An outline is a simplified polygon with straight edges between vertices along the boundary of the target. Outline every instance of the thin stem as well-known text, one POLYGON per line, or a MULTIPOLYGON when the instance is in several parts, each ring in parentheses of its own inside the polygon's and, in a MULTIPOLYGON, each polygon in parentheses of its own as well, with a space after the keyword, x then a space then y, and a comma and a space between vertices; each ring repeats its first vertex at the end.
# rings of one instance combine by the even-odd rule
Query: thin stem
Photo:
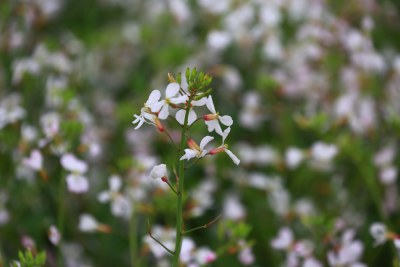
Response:
POLYGON ((178 151, 179 151, 179 147, 177 146, 172 138, 168 132, 169 131, 164 131, 164 132, 168 137, 173 145, 177 150, 178 151))
POLYGON ((148 228, 149 226, 148 232, 150 237, 161 246, 168 252, 172 255, 174 255, 177 254, 169 249, 156 238, 152 235, 150 227, 150 223, 148 221, 148 228))
POLYGON ((201 120, 203 120, 203 118, 197 118, 191 125, 190 124, 188 128, 190 129, 190 127, 191 127, 197 122, 201 120))
POLYGON ((189 169, 191 167, 197 163, 201 158, 195 158, 197 159, 193 161, 189 166, 185 167, 185 170, 189 169))
POLYGON ((65 193, 66 187, 65 189, 66 182, 64 178, 65 174, 64 170, 61 174, 59 183, 58 196, 58 210, 57 227, 61 237, 61 239, 58 245, 59 251, 58 249, 57 260, 58 264, 56 265, 62 267, 63 265, 62 254, 61 250, 63 238, 64 223, 65 213, 65 199, 66 195, 65 193))
POLYGON ((179 258, 181 250, 182 244, 182 237, 183 215, 182 217, 183 209, 183 204, 184 182, 184 162, 180 159, 184 150, 186 143, 187 138, 186 136, 191 100, 190 96, 189 98, 185 115, 184 124, 182 128, 181 134, 180 153, 178 153, 178 183, 177 206, 176 229, 176 236, 175 251, 173 259, 173 267, 179 267, 179 258))
POLYGON ((170 183, 171 182, 167 181, 166 182, 173 192, 177 195, 178 195, 178 193, 173 187, 170 183))
POLYGON ((214 223, 222 217, 221 213, 220 215, 219 215, 214 219, 208 223, 204 225, 188 230, 183 232, 183 234, 187 234, 191 232, 193 232, 197 230, 204 229, 208 227, 214 223))
POLYGON ((137 247, 138 249, 137 234, 137 224, 138 220, 137 215, 136 217, 132 208, 132 213, 130 217, 129 228, 129 239, 130 251, 131 261, 132 267, 139 267, 140 265, 140 257, 139 259, 138 254, 137 247))

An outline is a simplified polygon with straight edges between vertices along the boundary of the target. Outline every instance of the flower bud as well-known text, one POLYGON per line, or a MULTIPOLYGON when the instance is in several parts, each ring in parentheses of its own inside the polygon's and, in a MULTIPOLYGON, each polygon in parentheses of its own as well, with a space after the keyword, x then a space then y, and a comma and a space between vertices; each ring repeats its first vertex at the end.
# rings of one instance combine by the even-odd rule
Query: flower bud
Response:
POLYGON ((193 139, 189 139, 187 142, 189 148, 193 150, 199 151, 201 150, 199 146, 193 139))
POLYGON ((210 155, 214 155, 218 153, 225 152, 226 146, 224 145, 225 146, 221 146, 217 148, 213 149, 210 151, 209 152, 210 155))
POLYGON ((218 119, 219 115, 217 114, 206 114, 208 115, 204 115, 203 117, 205 121, 210 121, 218 119))
POLYGON ((154 121, 155 125, 160 132, 164 132, 165 130, 164 126, 163 125, 159 119, 157 118, 155 118, 154 121))

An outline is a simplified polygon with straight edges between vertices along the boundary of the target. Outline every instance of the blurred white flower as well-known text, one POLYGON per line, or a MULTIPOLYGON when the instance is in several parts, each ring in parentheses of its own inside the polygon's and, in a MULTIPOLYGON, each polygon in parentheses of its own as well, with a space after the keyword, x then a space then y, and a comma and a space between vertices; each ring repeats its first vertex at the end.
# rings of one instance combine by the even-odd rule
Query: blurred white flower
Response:
POLYGON ((236 195, 231 194, 227 196, 226 196, 224 200, 223 207, 223 217, 227 219, 235 220, 239 220, 243 219, 246 215, 246 211, 243 205, 240 201, 238 196, 236 195))
POLYGON ((217 254, 213 251, 208 248, 202 247, 201 247, 197 249, 195 253, 195 257, 196 263, 197 263, 201 266, 203 266, 212 262, 216 260, 217 256, 217 254))
POLYGON ((111 211, 114 216, 119 217, 126 218, 126 219, 130 217, 132 213, 132 205, 128 198, 120 192, 122 186, 122 182, 120 177, 116 175, 112 175, 109 179, 109 190, 98 193, 98 200, 102 203, 111 202, 111 211))
POLYGON ((304 153, 302 150, 295 147, 290 147, 285 153, 285 162, 287 166, 291 169, 293 169, 295 168, 303 161, 304 157, 304 153))
POLYGON ((250 247, 246 247, 240 251, 238 257, 241 264, 246 265, 244 266, 250 265, 254 263, 255 259, 254 255, 250 247))
POLYGON ((167 169, 165 164, 162 164, 154 166, 150 173, 151 178, 156 179, 160 179, 167 176, 167 169))
POLYGON ((232 39, 230 35, 225 31, 221 31, 213 30, 209 32, 207 38, 207 44, 212 50, 219 51, 224 49, 231 43, 232 39))
POLYGON ((61 157, 61 164, 65 170, 67 170, 71 172, 81 173, 85 173, 87 171, 88 167, 86 162, 78 159, 73 154, 69 153, 66 154, 61 157))
POLYGON ((379 179, 382 184, 387 185, 391 185, 395 183, 397 179, 398 170, 396 167, 392 166, 389 166, 382 169, 379 174, 379 179))
POLYGON ((0 103, 0 130, 6 126, 6 125, 14 123, 24 118, 26 114, 26 113, 25 109, 20 106, 21 104, 21 99, 20 95, 16 94, 10 94, 2 99, 0 103))
POLYGON ((328 144, 321 142, 317 142, 312 145, 311 151, 311 155, 313 159, 319 162, 329 162, 335 157, 338 152, 336 145, 332 144, 328 144))
POLYGON ((43 159, 42 155, 39 150, 36 149, 31 151, 29 158, 24 158, 23 160, 23 164, 28 167, 36 171, 38 171, 42 170, 43 166, 43 159))
POLYGON ((50 139, 57 135, 59 131, 60 123, 61 119, 59 114, 55 112, 49 112, 41 116, 40 121, 41 126, 44 133, 46 137, 50 139))
POLYGON ((375 242, 375 246, 383 244, 387 239, 388 238, 387 235, 388 231, 386 227, 387 226, 382 223, 376 222, 371 225, 369 230, 372 237, 374 238, 375 242))
POLYGON ((290 228, 284 227, 283 229, 282 227, 278 233, 278 236, 271 241, 271 246, 276 249, 281 250, 285 250, 290 248, 294 241, 294 239, 292 231, 290 228))
POLYGON ((350 266, 348 267, 355 266, 360 267, 362 266, 367 267, 358 261, 362 254, 364 248, 362 242, 358 240, 354 240, 355 230, 348 230, 343 233, 339 246, 339 249, 334 251, 333 250, 329 251, 327 256, 329 265, 333 267, 342 266, 350 266))
POLYGON ((84 213, 86 214, 81 214, 79 217, 79 223, 78 227, 80 231, 84 232, 91 233, 98 231, 105 233, 109 233, 111 230, 111 228, 107 225, 99 223, 92 215, 88 214, 84 213))
POLYGON ((59 231, 56 226, 52 225, 51 225, 48 231, 48 236, 49 240, 53 245, 57 246, 59 243, 61 239, 61 235, 59 231))

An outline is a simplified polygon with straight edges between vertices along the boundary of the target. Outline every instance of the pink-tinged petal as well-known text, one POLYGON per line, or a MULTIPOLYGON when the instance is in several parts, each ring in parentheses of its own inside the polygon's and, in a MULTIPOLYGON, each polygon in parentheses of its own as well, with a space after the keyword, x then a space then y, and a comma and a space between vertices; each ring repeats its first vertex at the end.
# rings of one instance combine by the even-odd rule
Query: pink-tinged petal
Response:
POLYGON ((216 112, 213 102, 211 94, 207 99, 206 104, 207 108, 211 111, 211 113, 215 114, 216 112))
POLYGON ((225 116, 220 116, 219 118, 220 122, 226 126, 231 126, 233 123, 232 117, 227 115, 223 115, 225 116))
POLYGON ((83 193, 88 191, 89 187, 89 183, 86 177, 82 176, 83 175, 69 174, 66 179, 67 181, 67 186, 69 191, 75 193, 83 193))
POLYGON ((169 109, 168 105, 163 105, 163 106, 160 111, 158 115, 158 118, 162 120, 164 120, 168 118, 169 114, 169 109))
POLYGON ((184 120, 186 111, 184 110, 179 110, 175 115, 176 120, 182 125, 184 124, 184 120))
POLYGON ((201 98, 200 100, 196 100, 191 102, 192 106, 202 106, 206 105, 207 100, 208 98, 206 97, 201 98))
POLYGON ((206 136, 201 140, 200 145, 200 149, 203 150, 206 145, 214 139, 215 138, 210 136, 206 136))
POLYGON ((159 100, 161 96, 161 94, 159 90, 153 90, 149 96, 148 100, 146 102, 147 105, 150 105, 158 101, 159 101, 159 100))
POLYGON ((170 103, 174 104, 178 104, 185 103, 188 99, 189 98, 185 95, 181 96, 179 96, 174 98, 170 98, 170 103))
POLYGON ((152 112, 159 112, 160 110, 163 106, 165 102, 164 100, 156 102, 155 102, 151 104, 148 105, 148 106, 152 112))
POLYGON ((180 160, 184 160, 184 159, 188 160, 192 158, 196 157, 197 151, 195 151, 191 149, 185 149, 185 153, 180 159, 180 160))
POLYGON ((171 98, 175 96, 179 91, 180 87, 178 83, 171 83, 167 86, 166 91, 166 98, 171 98))
POLYGON ((234 163, 234 164, 239 165, 240 161, 237 157, 237 156, 232 153, 229 149, 225 149, 225 151, 232 160, 234 163))
POLYGON ((190 110, 188 118, 188 125, 190 125, 197 119, 197 115, 196 114, 193 110, 190 110))
POLYGON ((43 162, 43 158, 39 150, 36 149, 32 151, 31 150, 30 157, 28 158, 23 159, 23 164, 28 167, 34 170, 38 171, 42 169, 43 162))
POLYGON ((61 164, 64 168, 65 169, 72 172, 84 173, 86 172, 88 167, 86 162, 80 160, 73 155, 69 153, 66 154, 61 157, 61 164))

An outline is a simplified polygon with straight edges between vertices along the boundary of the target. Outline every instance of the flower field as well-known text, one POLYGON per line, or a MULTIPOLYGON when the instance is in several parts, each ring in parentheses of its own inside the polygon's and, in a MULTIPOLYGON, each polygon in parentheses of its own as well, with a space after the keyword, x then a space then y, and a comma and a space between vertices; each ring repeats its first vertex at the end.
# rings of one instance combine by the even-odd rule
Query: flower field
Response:
POLYGON ((16 1, 0 1, 0 267, 89 267, 129 266, 136 267, 200 267, 204 266, 297 267, 400 267, 400 204, 398 176, 400 136, 400 4, 394 0, 329 1, 325 0, 84 0, 44 0, 16 1))

